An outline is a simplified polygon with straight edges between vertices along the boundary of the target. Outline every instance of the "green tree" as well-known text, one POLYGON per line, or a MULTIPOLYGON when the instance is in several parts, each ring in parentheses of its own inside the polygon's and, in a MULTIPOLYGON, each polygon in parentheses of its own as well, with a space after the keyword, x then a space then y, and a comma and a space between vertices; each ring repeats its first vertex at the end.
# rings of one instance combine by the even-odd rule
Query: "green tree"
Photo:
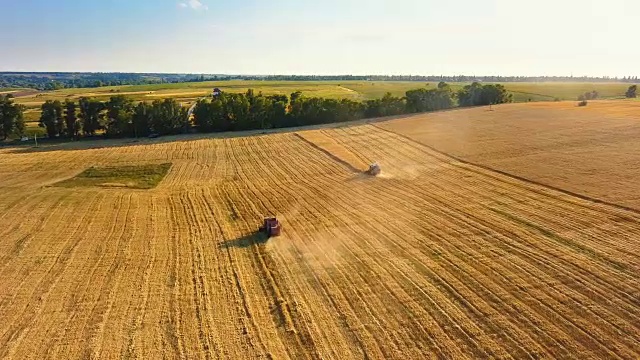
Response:
POLYGON ((112 96, 109 101, 105 103, 106 115, 106 122, 105 126, 107 135, 112 137, 129 136, 134 135, 132 126, 133 108, 133 101, 123 95, 118 95, 116 96, 112 96))
POLYGON ((475 106, 481 104, 482 86, 479 82, 475 82, 470 85, 468 85, 458 91, 457 95, 459 104, 461 107, 470 106, 475 106))
POLYGON ((502 84, 493 84, 483 85, 477 82, 470 84, 461 89, 457 93, 459 105, 463 107, 468 106, 476 106, 507 103, 512 102, 512 94, 509 94, 502 84))
POLYGON ((451 108, 454 106, 453 92, 451 90, 448 84, 441 82, 436 89, 427 89, 423 88, 414 90, 407 91, 405 96, 406 100, 407 112, 421 112, 432 111, 451 108))
POLYGON ((267 106, 265 122, 265 128, 274 128, 283 127, 287 125, 287 109, 289 101, 288 97, 285 95, 273 95, 267 97, 267 106))
POLYGON ((149 127, 151 132, 163 135, 172 134, 176 134, 188 131, 189 121, 188 116, 188 109, 181 107, 179 103, 177 103, 175 99, 165 99, 163 100, 157 100, 152 103, 149 113, 149 127))
MULTIPOLYGON (((246 130, 251 128, 250 123, 251 119, 250 112, 250 107, 251 105, 247 96, 240 94, 227 93, 223 99, 224 113, 229 123, 229 130, 246 130)), ((254 129, 260 128, 257 125, 254 129)))
POLYGON ((486 105, 507 103, 512 102, 512 94, 508 93, 506 89, 503 85, 499 84, 490 84, 482 86, 481 101, 479 105, 486 105))
POLYGON ((136 137, 142 136, 146 136, 150 135, 150 119, 151 107, 148 103, 140 102, 135 108, 132 115, 132 121, 133 135, 136 137))
POLYGON ((403 114, 406 110, 406 102, 404 98, 394 97, 391 93, 387 93, 380 99, 370 100, 366 102, 366 106, 365 117, 378 117, 396 115, 403 114))
POLYGON ((626 92, 625 95, 628 98, 636 98, 637 96, 637 85, 633 84, 635 85, 631 85, 626 92))
POLYGON ((194 123, 201 132, 260 129, 289 126, 288 122, 287 109, 288 100, 287 96, 281 95, 265 96, 260 93, 256 95, 251 89, 244 94, 234 94, 224 93, 211 99, 198 101, 194 110, 194 123))
POLYGON ((41 114, 40 119, 39 126, 44 127, 46 131, 48 137, 51 139, 58 137, 62 133, 64 125, 63 114, 63 107, 61 102, 57 100, 53 101, 52 100, 48 100, 41 105, 41 114))
POLYGON ((68 138, 73 139, 78 139, 79 135, 79 130, 80 130, 76 113, 76 104, 74 101, 67 99, 65 102, 64 118, 66 131, 65 132, 68 138))
POLYGON ((97 100, 85 97, 79 98, 79 105, 80 115, 82 126, 83 131, 85 135, 94 136, 98 130, 102 129, 103 127, 102 121, 103 115, 102 113, 105 108, 105 104, 97 100))
POLYGON ((13 103, 13 97, 10 93, 6 95, 0 95, 0 137, 5 141, 9 136, 14 135, 20 136, 24 134, 25 126, 23 116, 25 106, 13 103))
POLYGON ((197 127, 198 131, 202 132, 223 131, 229 130, 228 122, 224 114, 223 104, 221 98, 227 95, 223 92, 221 95, 210 100, 201 100, 197 103, 193 113, 194 117, 194 123, 197 127))

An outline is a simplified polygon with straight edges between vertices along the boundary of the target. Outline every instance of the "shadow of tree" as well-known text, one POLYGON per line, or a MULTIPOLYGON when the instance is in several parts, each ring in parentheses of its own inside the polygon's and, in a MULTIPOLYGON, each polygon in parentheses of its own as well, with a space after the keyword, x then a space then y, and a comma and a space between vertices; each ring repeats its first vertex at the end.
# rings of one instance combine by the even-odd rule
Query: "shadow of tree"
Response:
POLYGON ((239 248, 246 248, 256 244, 262 244, 266 243, 269 239, 265 234, 258 232, 250 234, 235 239, 226 241, 219 245, 220 249, 239 248))
POLYGON ((33 147, 31 143, 25 144, 19 142, 15 142, 5 145, 0 143, 0 148, 9 148, 8 153, 22 154, 29 153, 39 153, 57 151, 72 151, 94 149, 100 149, 151 145, 178 142, 186 142, 207 139, 230 138, 257 136, 263 136, 264 134, 283 133, 294 133, 298 131, 331 128, 342 128, 386 121, 396 119, 400 119, 416 115, 418 114, 406 114, 386 117, 364 119, 341 123, 335 123, 312 125, 262 130, 251 130, 210 133, 167 135, 155 139, 143 138, 116 138, 110 139, 99 136, 84 138, 78 141, 68 141, 64 139, 39 139, 39 147, 33 147))

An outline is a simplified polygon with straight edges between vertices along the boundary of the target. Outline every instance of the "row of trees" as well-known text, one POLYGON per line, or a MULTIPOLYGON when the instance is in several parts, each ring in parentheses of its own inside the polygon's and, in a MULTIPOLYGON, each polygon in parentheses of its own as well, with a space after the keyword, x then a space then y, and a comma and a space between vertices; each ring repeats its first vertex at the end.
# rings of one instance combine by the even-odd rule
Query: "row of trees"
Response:
POLYGON ((10 94, 4 95, 0 94, 0 139, 5 140, 10 136, 19 136, 24 133, 25 125, 23 117, 23 113, 25 109, 24 105, 20 105, 13 102, 13 96, 10 94))
POLYGON ((66 88, 89 88, 107 86, 172 83, 204 80, 204 77, 199 75, 177 74, 150 74, 128 73, 76 73, 54 72, 45 73, 31 72, 0 72, 0 88, 31 88, 39 90, 56 90, 66 88))
POLYGON ((480 76, 458 75, 449 76, 441 75, 431 75, 427 76, 415 75, 365 75, 361 76, 347 75, 272 75, 268 76, 260 75, 238 75, 192 74, 144 73, 76 73, 54 72, 43 73, 33 72, 0 72, 0 87, 31 88, 42 90, 55 90, 63 88, 77 88, 126 85, 173 83, 211 81, 242 80, 273 81, 383 81, 450 82, 469 82, 478 81, 490 83, 519 82, 538 82, 542 81, 553 82, 600 82, 619 81, 633 83, 638 82, 638 76, 626 76, 622 78, 613 77, 581 77, 565 76, 561 77, 539 76, 480 76))
POLYGON ((638 76, 624 76, 623 78, 606 76, 599 77, 583 76, 503 76, 496 75, 492 76, 460 75, 356 75, 266 75, 222 75, 219 79, 224 81, 225 77, 229 80, 255 80, 278 81, 347 81, 351 80, 358 81, 404 81, 427 82, 460 82, 464 83, 475 82, 497 83, 512 82, 608 82, 614 81, 627 82, 638 82, 638 76))
MULTIPOLYGON (((342 122, 360 119, 447 109, 456 106, 456 97, 459 106, 473 106, 511 102, 511 97, 502 85, 485 85, 474 83, 454 92, 448 84, 441 81, 435 89, 423 88, 407 91, 404 97, 397 97, 388 93, 379 99, 360 102, 347 99, 338 100, 304 96, 301 92, 293 92, 290 97, 283 95, 265 95, 249 90, 243 94, 226 93, 198 102, 195 107, 192 122, 188 115, 188 111, 173 99, 157 100, 152 103, 135 103, 124 95, 113 96, 105 102, 85 97, 80 98, 77 102, 69 99, 64 102, 52 99, 41 105, 41 115, 39 125, 45 129, 48 138, 59 138, 78 139, 82 136, 90 137, 100 133, 107 137, 139 137, 153 134, 168 135, 188 132, 193 124, 200 132, 216 132, 240 130, 275 128, 342 122)), ((22 135, 24 128, 22 113, 25 107, 13 103, 11 95, 0 97, 0 136, 4 139, 12 135, 22 135)))
POLYGON ((245 94, 223 93, 210 99, 198 101, 194 111, 194 125, 202 132, 274 128, 342 122, 360 119, 448 109, 455 106, 455 100, 457 96, 460 106, 473 106, 505 103, 513 100, 502 85, 484 85, 477 83, 467 86, 455 93, 448 84, 441 81, 435 89, 424 88, 408 91, 405 97, 396 97, 388 93, 379 99, 359 102, 347 99, 338 100, 304 96, 299 92, 294 92, 289 99, 286 95, 266 96, 260 93, 256 95, 251 89, 245 94))
POLYGON ((46 101, 41 108, 40 126, 46 129, 48 138, 65 137, 71 139, 78 139, 82 133, 85 136, 95 136, 97 132, 102 131, 108 137, 128 137, 147 136, 153 133, 163 135, 182 133, 188 128, 187 110, 173 99, 157 100, 150 104, 142 102, 136 105, 132 100, 122 95, 111 97, 109 101, 104 102, 84 97, 79 99, 78 103, 67 99, 64 103, 57 100, 53 101, 46 101))
POLYGON ((503 85, 497 84, 482 85, 478 83, 474 83, 466 86, 458 92, 458 101, 460 106, 473 106, 497 104, 512 102, 512 94, 507 92, 503 85))

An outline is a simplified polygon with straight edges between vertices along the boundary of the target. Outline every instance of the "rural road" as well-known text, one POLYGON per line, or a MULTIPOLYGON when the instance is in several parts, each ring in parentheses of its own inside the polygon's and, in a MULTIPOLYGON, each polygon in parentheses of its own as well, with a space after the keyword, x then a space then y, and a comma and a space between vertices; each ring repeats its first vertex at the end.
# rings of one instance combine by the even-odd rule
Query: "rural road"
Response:
POLYGON ((192 115, 193 111, 194 111, 196 106, 199 101, 206 98, 208 96, 205 96, 195 101, 194 104, 192 104, 188 111, 188 117, 186 118, 190 119, 192 115))

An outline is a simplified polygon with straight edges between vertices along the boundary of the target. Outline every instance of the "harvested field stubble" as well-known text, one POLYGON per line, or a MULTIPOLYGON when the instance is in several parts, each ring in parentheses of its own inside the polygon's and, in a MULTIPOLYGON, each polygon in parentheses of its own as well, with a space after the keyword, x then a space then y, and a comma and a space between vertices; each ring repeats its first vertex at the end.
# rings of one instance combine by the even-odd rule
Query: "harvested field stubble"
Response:
POLYGON ((513 104, 499 106, 490 111, 485 107, 446 112, 418 115, 403 120, 380 123, 380 127, 421 143, 458 158, 578 194, 633 208, 640 210, 640 158, 640 101, 591 101, 587 107, 577 107, 576 102, 513 104))
POLYGON ((254 137, 199 140, 94 149, 25 153, 0 150, 0 208, 0 358, 37 358, 132 357, 141 358, 398 358, 638 358, 640 354, 640 214, 586 200, 456 160, 396 134, 371 125, 254 137), (42 187, 94 165, 153 163, 173 163, 165 179, 152 190, 42 187), (263 215, 277 214, 284 225, 283 236, 266 241, 254 233, 263 215), (354 170, 377 160, 389 178, 360 177, 354 170))

